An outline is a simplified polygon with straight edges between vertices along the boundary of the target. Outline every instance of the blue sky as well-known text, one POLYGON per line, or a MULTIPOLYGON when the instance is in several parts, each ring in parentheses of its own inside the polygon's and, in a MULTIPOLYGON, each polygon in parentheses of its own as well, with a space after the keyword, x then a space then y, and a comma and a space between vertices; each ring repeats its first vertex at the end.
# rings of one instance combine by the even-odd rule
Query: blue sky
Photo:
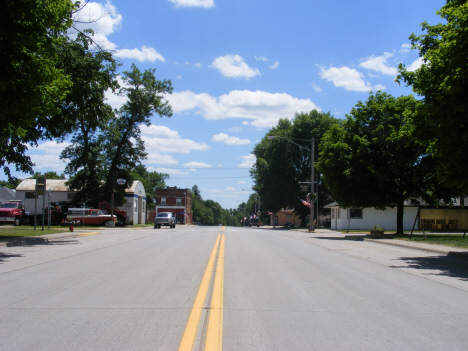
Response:
MULTIPOLYGON (((175 93, 167 97, 175 111, 171 118, 152 117, 152 127, 141 128, 149 157, 143 162, 149 170, 170 173, 167 185, 189 188, 197 184, 204 199, 213 199, 226 208, 235 208, 250 195, 253 184, 248 171, 254 160, 251 152, 255 145, 280 118, 293 118, 295 112, 307 112, 315 108, 343 119, 357 102, 366 100, 370 91, 382 90, 396 96, 412 94, 411 89, 394 83, 399 62, 416 69, 420 63, 417 51, 411 50, 408 38, 411 33, 420 34, 423 20, 433 24, 441 22, 436 13, 446 2, 442 0, 395 0, 391 1, 349 0, 308 1, 290 0, 115 0, 111 2, 90 2, 77 15, 82 19, 101 19, 91 25, 101 46, 113 50, 122 64, 121 71, 127 70, 133 62, 141 69, 157 68, 156 78, 171 80, 175 93)), ((44 142, 36 149, 27 151, 36 165, 34 171, 63 173, 65 165, 57 156, 68 143, 44 142)), ((108 102, 118 109, 124 98, 108 94, 108 102)), ((15 173, 20 178, 28 175, 15 173)))

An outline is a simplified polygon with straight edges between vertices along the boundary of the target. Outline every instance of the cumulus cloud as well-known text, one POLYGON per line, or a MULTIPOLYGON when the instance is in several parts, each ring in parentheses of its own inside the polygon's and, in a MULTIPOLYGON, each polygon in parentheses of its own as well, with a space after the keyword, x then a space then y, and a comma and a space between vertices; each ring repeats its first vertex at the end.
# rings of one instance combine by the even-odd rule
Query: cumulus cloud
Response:
POLYGON ((424 62, 422 57, 420 57, 416 60, 409 66, 407 68, 408 71, 415 71, 421 67, 421 66, 424 62))
POLYGON ((215 136, 214 134, 211 140, 216 142, 223 143, 229 145, 241 145, 250 144, 250 140, 246 139, 241 139, 237 137, 232 137, 226 134, 222 133, 216 135, 215 136))
POLYGON ((141 62, 147 61, 152 62, 158 60, 163 62, 165 61, 164 57, 157 52, 154 48, 144 46, 140 49, 122 49, 116 50, 115 56, 122 58, 136 59, 141 62))
MULTIPOLYGON (((175 113, 179 113, 196 109, 196 113, 202 114, 206 119, 217 120, 231 118, 239 118, 251 120, 250 125, 261 128, 265 128, 275 126, 280 118, 287 118, 292 119, 296 112, 308 112, 315 109, 320 110, 310 99, 298 99, 284 93, 272 93, 261 91, 250 91, 246 90, 240 91, 235 90, 216 98, 206 93, 198 94, 189 91, 174 93, 167 97, 175 113)), ((249 124, 244 120, 243 125, 249 124)))
POLYGON ((385 53, 381 56, 371 56, 363 60, 359 65, 360 67, 376 71, 382 74, 387 75, 396 76, 398 72, 397 68, 389 65, 388 60, 395 55, 391 53, 385 53))
POLYGON ((150 126, 142 126, 140 127, 142 139, 145 143, 145 146, 148 153, 175 153, 188 154, 194 151, 205 151, 211 148, 203 143, 199 143, 188 139, 184 139, 180 137, 177 131, 170 130, 169 127, 152 125, 150 126))
POLYGON ((230 78, 242 78, 249 79, 255 76, 260 75, 260 71, 256 68, 252 69, 247 65, 242 57, 238 55, 227 55, 225 56, 216 58, 212 63, 211 67, 216 69, 224 76, 230 78))
POLYGON ((67 142, 58 143, 54 141, 47 141, 35 147, 31 148, 28 153, 32 161, 35 165, 34 169, 36 170, 55 171, 59 173, 63 172, 66 166, 68 161, 64 160, 60 160, 59 156, 65 147, 69 146, 72 144, 67 142))
POLYGON ((46 172, 50 171, 54 171, 58 173, 63 172, 67 164, 64 160, 60 160, 57 154, 49 154, 45 155, 30 155, 32 161, 35 165, 34 170, 36 171, 45 170, 46 172))
MULTIPOLYGON (((157 60, 165 61, 163 57, 153 48, 144 46, 140 49, 126 49, 118 48, 116 44, 109 40, 108 36, 121 28, 122 16, 118 13, 117 8, 108 1, 104 4, 96 2, 91 2, 85 3, 85 1, 81 0, 81 9, 74 14, 73 18, 75 22, 75 26, 78 30, 82 31, 89 28, 94 31, 93 39, 103 50, 115 50, 115 56, 125 59, 135 59, 141 61, 148 61, 153 62, 157 60)), ((72 38, 76 37, 77 32, 71 29, 68 35, 72 38)))
POLYGON ((61 152, 68 146, 73 145, 70 143, 66 142, 58 143, 54 141, 47 141, 37 146, 34 150, 38 150, 41 151, 46 154, 55 155, 60 155, 61 152))
POLYGON ((177 7, 197 7, 210 8, 215 6, 214 1, 215 0, 170 0, 168 1, 176 5, 174 6, 177 7))
POLYGON ((231 192, 236 190, 236 189, 232 187, 229 187, 224 189, 222 190, 226 192, 231 192))
POLYGON ((192 161, 194 162, 189 162, 184 164, 183 166, 188 168, 197 169, 204 169, 210 168, 214 167, 206 163, 202 162, 198 162, 192 161))
POLYGON ((377 85, 373 86, 368 82, 364 81, 364 75, 360 72, 354 69, 349 68, 345 66, 339 68, 331 66, 331 67, 327 69, 323 67, 320 68, 320 76, 324 79, 333 83, 337 87, 342 87, 348 91, 367 92, 373 90, 384 90, 385 87, 381 85, 377 85))
POLYGON ((254 165, 256 161, 256 156, 253 154, 249 154, 251 155, 244 156, 240 156, 240 157, 242 160, 241 164, 239 164, 239 167, 242 168, 250 168, 254 165))

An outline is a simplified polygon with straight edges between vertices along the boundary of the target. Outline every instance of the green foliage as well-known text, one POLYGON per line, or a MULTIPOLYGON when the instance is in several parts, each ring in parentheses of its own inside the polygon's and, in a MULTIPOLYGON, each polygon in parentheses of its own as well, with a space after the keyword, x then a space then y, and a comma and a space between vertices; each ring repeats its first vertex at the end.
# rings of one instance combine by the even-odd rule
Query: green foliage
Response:
POLYGON ((63 180, 66 179, 64 174, 59 175, 54 171, 50 171, 43 174, 40 172, 35 172, 33 176, 30 178, 35 179, 37 179, 42 176, 45 176, 47 180, 48 179, 59 179, 63 180))
POLYGON ((44 2, 33 0, 2 0, 0 7, 0 68, 0 93, 2 97, 0 101, 0 119, 2 123, 0 130, 0 166, 11 180, 11 174, 8 164, 15 165, 17 170, 31 174, 33 165, 30 158, 25 155, 27 144, 36 145, 39 140, 55 135, 47 129, 50 125, 50 117, 57 113, 57 102, 63 100, 72 84, 70 77, 58 64, 59 58, 58 48, 68 40, 64 33, 72 24, 71 13, 77 7, 71 0, 56 0, 44 2))
POLYGON ((421 24, 422 28, 426 33, 419 36, 412 34, 410 38, 414 49, 419 50, 419 54, 423 61, 423 65, 414 72, 408 71, 404 65, 400 65, 397 82, 402 81, 411 86, 423 99, 411 121, 414 126, 413 135, 427 146, 428 151, 436 157, 438 161, 436 168, 439 176, 446 184, 460 188, 461 192, 468 193, 468 152, 468 88, 467 84, 468 74, 467 58, 468 54, 468 1, 450 1, 437 12, 445 21, 436 25, 430 25, 426 22, 421 24))
MULTIPOLYGON (((75 201, 96 203, 103 200, 110 201, 114 189, 113 180, 116 175, 126 175, 129 186, 135 178, 141 178, 150 197, 149 205, 155 202, 152 198, 155 188, 163 185, 167 175, 151 174, 138 167, 147 154, 140 133, 141 124, 150 125, 150 118, 155 112, 162 116, 172 116, 171 108, 163 98, 163 94, 172 92, 171 82, 156 80, 153 68, 142 73, 134 64, 131 69, 122 74, 127 87, 119 89, 121 94, 127 94, 127 102, 115 114, 104 101, 104 93, 107 88, 116 88, 115 75, 116 66, 112 57, 100 52, 96 53, 87 52, 85 65, 92 72, 81 78, 83 83, 75 97, 70 103, 82 106, 74 114, 77 118, 71 145, 62 152, 61 158, 70 160, 66 170, 70 177, 68 184, 70 188, 79 189, 75 197, 75 201)), ((124 204, 124 191, 116 191, 114 201, 117 206, 124 204)), ((89 40, 84 36, 77 36, 81 40, 89 40)))
POLYGON ((397 207, 397 223, 398 233, 403 231, 403 202, 409 199, 416 203, 423 199, 431 203, 442 197, 448 201, 454 193, 439 184, 433 175, 434 159, 427 154, 424 145, 414 139, 411 134, 412 128, 407 119, 414 114, 418 102, 411 96, 403 96, 396 98, 378 91, 375 95, 371 93, 366 103, 359 102, 352 110, 343 126, 335 125, 323 137, 318 165, 335 200, 343 207, 374 207, 380 209, 397 207))
POLYGON ((191 190, 192 194, 192 204, 193 222, 200 222, 204 225, 219 225, 234 226, 239 225, 236 218, 232 214, 232 210, 230 211, 222 208, 220 204, 212 200, 203 200, 199 189, 197 185, 194 185, 191 190))
POLYGON ((125 71, 122 78, 126 86, 120 89, 120 94, 127 94, 127 101, 119 110, 116 117, 110 120, 107 126, 102 128, 102 133, 99 138, 99 142, 103 147, 103 153, 105 156, 105 168, 108 172, 106 177, 105 194, 110 194, 112 191, 112 174, 122 173, 127 174, 141 162, 147 156, 141 136, 140 125, 151 125, 150 118, 155 112, 161 117, 165 116, 172 117, 172 108, 164 98, 164 94, 171 93, 173 89, 170 81, 161 81, 156 79, 155 74, 155 69, 145 70, 143 73, 133 64, 130 71, 125 71))
MULTIPOLYGON (((340 122, 328 113, 324 113, 314 110, 307 113, 296 114, 292 121, 281 119, 277 126, 273 127, 255 147, 252 153, 256 156, 257 160, 251 172, 255 182, 254 190, 259 193, 262 203, 262 208, 265 212, 269 211, 276 212, 283 208, 294 208, 305 224, 305 217, 310 213, 310 209, 301 203, 297 198, 305 198, 306 194, 301 192, 299 182, 310 182, 311 174, 311 138, 321 139, 322 135, 329 129, 340 122), (276 136, 281 138, 269 140, 267 136, 276 136), (289 143, 286 139, 293 141, 289 143)), ((319 182, 320 189, 319 194, 319 206, 323 207, 330 202, 329 192, 323 184, 319 182)), ((315 144, 315 159, 317 159, 317 150, 320 143, 318 139, 315 144)))

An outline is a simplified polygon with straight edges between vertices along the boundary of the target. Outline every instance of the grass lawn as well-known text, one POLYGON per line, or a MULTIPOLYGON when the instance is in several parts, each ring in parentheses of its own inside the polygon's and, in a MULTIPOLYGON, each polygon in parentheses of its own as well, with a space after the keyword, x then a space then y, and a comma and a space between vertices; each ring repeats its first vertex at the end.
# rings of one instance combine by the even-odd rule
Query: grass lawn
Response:
POLYGON ((35 231, 33 226, 6 227, 6 228, 0 226, 0 239, 10 239, 16 237, 23 237, 38 236, 48 234, 55 234, 63 232, 69 229, 65 227, 51 227, 51 230, 44 226, 44 231, 42 231, 42 226, 37 226, 35 231))
MULTIPOLYGON (((468 234, 463 239, 463 233, 444 234, 432 233, 426 233, 427 240, 425 239, 422 231, 414 231, 412 236, 410 240, 410 235, 411 231, 406 231, 402 234, 398 235, 391 231, 385 231, 386 239, 392 239, 409 241, 422 242, 432 244, 442 245, 468 249, 468 234)), ((344 234, 369 234, 369 230, 348 230, 341 232, 344 234)))
POLYGON ((409 239, 410 233, 407 234, 399 235, 394 234, 393 239, 412 241, 449 246, 468 249, 468 236, 463 237, 463 233, 445 234, 440 234, 426 233, 427 240, 425 239, 423 234, 417 233, 418 234, 413 233, 411 240, 409 239))

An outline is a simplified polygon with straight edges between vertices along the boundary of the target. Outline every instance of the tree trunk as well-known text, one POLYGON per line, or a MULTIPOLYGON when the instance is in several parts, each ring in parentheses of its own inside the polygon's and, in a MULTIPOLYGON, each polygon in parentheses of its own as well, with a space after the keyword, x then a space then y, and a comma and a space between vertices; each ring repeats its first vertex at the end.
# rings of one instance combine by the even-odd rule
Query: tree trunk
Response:
POLYGON ((403 225, 404 207, 404 201, 402 201, 397 204, 397 234, 403 234, 403 225))

